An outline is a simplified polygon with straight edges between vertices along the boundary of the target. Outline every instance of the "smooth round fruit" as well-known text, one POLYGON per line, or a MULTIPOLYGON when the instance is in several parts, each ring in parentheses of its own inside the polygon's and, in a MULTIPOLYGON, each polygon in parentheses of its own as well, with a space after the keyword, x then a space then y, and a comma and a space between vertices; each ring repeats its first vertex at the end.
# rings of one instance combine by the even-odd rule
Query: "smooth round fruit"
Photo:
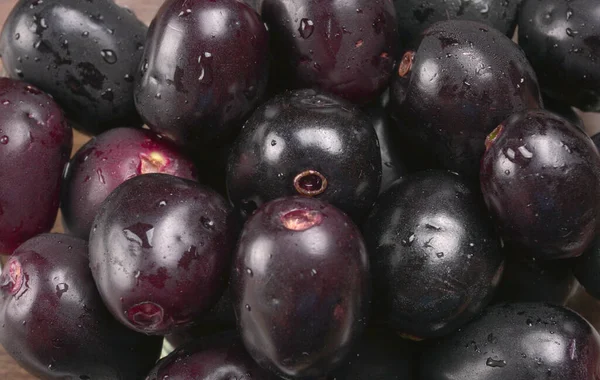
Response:
POLYGON ((344 98, 354 103, 364 104, 375 99, 387 86, 400 50, 398 39, 396 15, 393 3, 389 0, 326 1, 314 0, 262 0, 262 16, 268 26, 271 39, 271 51, 273 55, 276 70, 273 79, 283 88, 297 88, 316 87, 344 98))
POLYGON ((51 97, 27 83, 0 77, 0 169, 0 238, 0 254, 11 254, 21 243, 34 236, 51 230, 57 215, 60 197, 60 182, 63 169, 68 160, 72 145, 72 131, 68 126, 61 110, 51 97))
POLYGON ((504 257, 478 194, 471 191, 460 177, 452 173, 443 171, 427 171, 406 176, 403 181, 394 184, 379 198, 364 226, 364 232, 372 266, 375 316, 391 328, 401 334, 417 340, 447 335, 475 316, 489 302, 502 274, 504 257))
POLYGON ((579 282, 585 289, 587 293, 600 300, 600 237, 596 237, 592 243, 583 254, 574 261, 574 272, 579 282))
POLYGON ((141 379, 158 359, 162 340, 138 334, 119 324, 106 309, 98 292, 89 269, 88 248, 86 241, 66 235, 56 234, 43 234, 29 240, 20 246, 6 264, 0 277, 0 342, 9 354, 27 371, 43 379, 107 379, 124 380, 141 379))
POLYGON ((484 139, 497 125, 513 113, 530 108, 539 108, 542 103, 535 74, 522 51, 506 36, 484 24, 468 21, 453 20, 436 23, 426 31, 417 51, 405 53, 397 73, 393 76, 390 108, 403 141, 409 144, 436 167, 447 169, 460 173, 470 180, 476 180, 479 172, 479 163, 484 150, 484 139))
POLYGON ((168 0, 162 5, 150 27, 140 68, 140 73, 136 79, 135 98, 137 109, 151 129, 172 139, 178 144, 192 150, 210 144, 216 140, 237 132, 248 115, 257 105, 265 90, 268 77, 268 34, 256 11, 242 1, 232 0, 168 0))
POLYGON ((23 79, 51 94, 64 109, 67 117, 73 122, 74 127, 88 134, 97 134, 112 128, 126 126, 141 126, 141 121, 136 111, 133 96, 133 85, 134 75, 139 64, 147 28, 133 13, 109 0, 82 1, 76 0, 20 0, 9 15, 0 37, 0 51, 6 71, 11 77, 23 79))
POLYGON ((585 126, 583 121, 573 108, 567 104, 553 99, 552 98, 544 97, 543 100, 544 105, 544 109, 557 114, 566 119, 583 131, 585 131, 585 126))
POLYGON ((258 108, 245 125, 232 150, 229 160, 227 175, 228 196, 232 203, 248 215, 264 202, 284 196, 299 195, 318 198, 331 203, 356 219, 363 217, 368 211, 377 197, 381 181, 381 156, 376 133, 368 117, 350 104, 340 99, 315 90, 298 90, 279 95, 258 108))
POLYGON ((498 224, 501 234, 506 241, 515 245, 525 247, 524 252, 541 259, 556 259, 580 256, 596 235, 600 208, 600 156, 591 139, 565 119, 544 110, 529 110, 513 114, 492 132, 486 141, 487 149, 481 163, 481 188, 488 208, 498 224))
POLYGON ((117 319, 133 330, 150 334, 166 335, 178 328, 190 327, 199 316, 217 302, 225 287, 232 252, 238 232, 238 223, 230 205, 217 193, 195 182, 165 174, 147 174, 135 177, 125 182, 112 192, 102 205, 96 218, 90 235, 90 257, 92 272, 100 293, 108 308, 117 319))
POLYGON ((543 92, 550 97, 585 111, 600 111, 600 64, 598 60, 600 52, 600 19, 596 16, 600 11, 600 4, 592 0, 525 0, 522 5, 519 18, 519 42, 536 72, 543 92))
POLYGON ((566 308, 540 303, 517 303, 496 305, 486 310, 481 317, 454 334, 433 345, 424 352, 421 363, 421 380, 504 380, 508 379, 593 380, 600 377, 600 338, 594 328, 584 319, 576 313, 566 308))
POLYGON ((180 154, 171 143, 150 131, 127 128, 115 128, 95 137, 80 148, 70 161, 68 166, 64 173, 61 200, 61 209, 63 217, 63 225, 69 233, 84 239, 88 239, 92 224, 101 204, 114 189, 126 180, 138 175, 153 173, 165 173, 189 179, 196 179, 196 171, 192 162, 180 154))
POLYGON ((246 222, 235 255, 231 281, 231 291, 239 328, 243 341, 251 356, 262 366, 286 378, 311 379, 322 377, 341 364, 364 328, 370 299, 369 265, 366 250, 359 230, 346 215, 331 205, 316 199, 299 197, 277 199, 264 205, 246 222))

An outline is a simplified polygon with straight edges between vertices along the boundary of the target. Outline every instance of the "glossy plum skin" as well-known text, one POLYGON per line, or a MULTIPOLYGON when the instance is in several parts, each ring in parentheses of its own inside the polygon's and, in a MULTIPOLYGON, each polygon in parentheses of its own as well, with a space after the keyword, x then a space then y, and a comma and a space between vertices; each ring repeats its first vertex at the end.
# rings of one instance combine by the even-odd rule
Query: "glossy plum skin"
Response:
POLYGON ((504 257, 492 226, 485 213, 485 207, 474 192, 470 190, 459 176, 445 171, 426 171, 407 176, 403 181, 396 183, 379 198, 364 226, 364 234, 372 266, 374 297, 374 312, 377 318, 399 333, 414 339, 422 339, 443 336, 455 330, 479 313, 489 302, 502 274, 504 257))
POLYGON ((229 198, 233 204, 248 215, 264 202, 284 196, 301 195, 312 196, 331 203, 356 219, 364 217, 377 197, 381 180, 381 156, 376 133, 368 117, 355 107, 339 98, 314 90, 295 90, 279 95, 259 107, 247 122, 232 148, 227 169, 227 189, 229 198))
POLYGON ((246 351, 241 340, 235 331, 228 332, 194 341, 180 348, 161 360, 157 364, 145 380, 161 380, 165 379, 172 380, 229 380, 233 379, 244 380, 274 380, 278 378, 257 365, 246 351))
POLYGON ((80 1, 76 0, 46 0, 42 1, 20 0, 9 15, 0 38, 0 51, 6 71, 11 77, 24 79, 52 95, 61 106, 74 127, 88 134, 97 134, 114 127, 127 126, 141 126, 141 121, 136 111, 133 96, 133 79, 142 55, 143 44, 147 28, 133 13, 109 0, 80 1))
POLYGON ((399 134, 436 167, 454 171, 476 181, 479 171, 479 163, 485 147, 484 142, 487 135, 501 122, 514 112, 530 108, 539 108, 542 103, 535 74, 522 51, 507 37, 486 25, 471 21, 454 20, 436 23, 426 31, 419 47, 415 53, 407 52, 399 69, 393 76, 390 108, 397 124, 399 134))
POLYGON ((572 107, 567 104, 557 100, 544 96, 543 99, 544 109, 554 113, 566 119, 583 131, 585 131, 585 126, 583 121, 578 114, 574 111, 572 107))
POLYGON ((324 1, 317 0, 262 0, 262 17, 268 26, 271 39, 271 51, 277 65, 274 80, 279 82, 286 88, 316 87, 358 104, 364 104, 373 100, 386 88, 399 53, 396 16, 394 6, 391 0, 324 1))
POLYGON ((422 357, 421 380, 448 380, 452 379, 503 380, 509 379, 594 380, 600 376, 600 338, 594 328, 584 319, 576 313, 563 307, 540 303, 517 303, 496 305, 485 310, 482 316, 454 334, 431 346, 422 357))
POLYGON ((71 234, 87 240, 95 217, 101 204, 114 189, 126 180, 138 175, 153 173, 163 173, 193 180, 197 179, 193 162, 181 155, 171 143, 150 131, 130 128, 117 128, 105 132, 95 137, 84 145, 71 159, 64 173, 61 200, 61 209, 63 217, 63 226, 71 234))
POLYGON ((116 321, 103 304, 89 269, 88 248, 86 241, 71 236, 58 234, 42 234, 22 244, 14 253, 5 266, 0 279, 0 343, 19 364, 29 372, 43 379, 82 379, 127 380, 142 379, 158 358, 162 340, 133 332, 116 321))
POLYGON ((265 90, 268 77, 268 34, 256 11, 242 1, 232 0, 168 0, 161 7, 150 27, 140 68, 136 81, 135 98, 137 109, 151 129, 172 139, 178 144, 190 149, 206 146, 217 139, 224 138, 238 131, 246 117, 257 105, 265 90))
POLYGON ((485 0, 481 1, 441 0, 394 0, 398 21, 398 28, 401 45, 411 49, 417 47, 422 33, 429 27, 437 22, 452 19, 469 20, 484 23, 496 29, 510 38, 513 36, 517 22, 517 16, 520 0, 485 0))
POLYGON ((579 282, 585 289, 587 293, 600 300, 600 237, 596 237, 584 253, 574 261, 574 272, 579 282))
POLYGON ((591 139, 565 119, 544 110, 529 110, 514 114, 501 124, 487 139, 488 148, 481 162, 481 188, 488 208, 495 219, 503 238, 514 245, 528 248, 523 252, 542 259, 556 259, 580 256, 596 235, 600 205, 600 156, 591 139))
POLYGON ((251 356, 262 366, 285 378, 296 379, 312 379, 322 377, 342 363, 365 324, 370 300, 370 279, 367 252, 359 230, 345 214, 329 204, 313 198, 289 197, 275 200, 264 205, 247 221, 238 244, 231 277, 231 289, 234 307, 243 341, 251 356))
POLYGON ((90 237, 90 266, 100 293, 108 308, 118 320, 133 330, 149 334, 166 335, 177 329, 191 326, 196 318, 209 309, 217 302, 226 285, 227 273, 238 230, 238 224, 231 207, 225 199, 210 189, 195 182, 165 174, 147 174, 132 178, 121 185, 106 199, 94 221, 90 237))
POLYGON ((519 18, 519 42, 537 73, 542 91, 549 96, 585 111, 600 112, 600 66, 597 61, 600 51, 600 19, 596 16, 600 11, 600 5, 597 1, 579 0, 568 1, 560 0, 524 0, 519 18))
POLYGON ((6 78, 0 78, 0 168, 0 184, 0 232, 0 254, 11 254, 21 243, 38 234, 50 231, 55 221, 59 205, 61 175, 72 148, 72 131, 68 126, 61 110, 51 97, 26 83, 6 78))

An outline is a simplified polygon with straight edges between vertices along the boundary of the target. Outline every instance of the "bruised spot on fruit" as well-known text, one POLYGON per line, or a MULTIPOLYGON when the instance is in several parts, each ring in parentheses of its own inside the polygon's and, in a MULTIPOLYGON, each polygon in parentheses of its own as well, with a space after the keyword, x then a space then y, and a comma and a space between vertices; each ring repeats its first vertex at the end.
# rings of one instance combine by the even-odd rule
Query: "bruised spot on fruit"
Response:
POLYGON ((403 56, 398 69, 398 73, 400 77, 405 77, 411 70, 414 59, 415 52, 413 51, 407 51, 403 56))
POLYGON ((307 170, 297 175, 294 179, 294 186, 297 192, 302 195, 309 196, 315 196, 321 194, 326 190, 328 183, 327 179, 323 175, 317 171, 313 170, 307 170))
POLYGON ((397 334, 403 339, 404 339, 417 342, 423 341, 425 339, 412 335, 398 332, 397 334))
POLYGON ((500 125, 494 129, 486 138, 485 143, 486 150, 490 148, 490 147, 494 142, 500 135, 501 134, 503 129, 503 125, 500 125))
POLYGON ((152 152, 149 154, 142 153, 139 155, 140 161, 138 168, 138 173, 141 174, 156 173, 160 173, 164 172, 164 170, 168 163, 168 159, 162 154, 158 152, 152 152))
POLYGON ((24 273, 23 272, 22 267, 19 261, 15 259, 11 259, 6 265, 6 269, 3 275, 2 287, 8 291, 12 295, 17 294, 21 288, 23 284, 24 273))
POLYGON ((139 327, 144 328, 153 328, 159 325, 163 322, 164 316, 164 312, 163 308, 159 305, 153 302, 145 302, 132 306, 127 312, 127 316, 130 322, 139 327))
POLYGON ((312 227, 321 223, 323 219, 323 215, 319 211, 313 210, 300 209, 298 210, 294 210, 286 213, 281 216, 281 221, 285 228, 289 230, 296 231, 304 231, 312 227))

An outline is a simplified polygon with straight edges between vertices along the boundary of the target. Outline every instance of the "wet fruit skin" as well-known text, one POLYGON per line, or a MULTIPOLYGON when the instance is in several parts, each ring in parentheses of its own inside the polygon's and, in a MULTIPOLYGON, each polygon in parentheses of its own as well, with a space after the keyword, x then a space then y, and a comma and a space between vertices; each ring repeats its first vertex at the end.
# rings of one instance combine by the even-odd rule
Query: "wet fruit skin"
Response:
POLYGON ((376 0, 340 1, 335 2, 314 0, 263 0, 262 5, 262 17, 268 26, 271 39, 271 49, 276 67, 275 78, 284 88, 302 88, 315 87, 342 97, 354 103, 364 104, 373 100, 386 88, 399 53, 396 14, 391 0, 376 0))
POLYGON ((381 157, 377 136, 368 117, 349 103, 320 91, 310 90, 297 90, 283 93, 260 106, 245 124, 232 149, 229 160, 227 174, 227 189, 229 198, 233 204, 241 209, 248 215, 264 202, 284 196, 299 195, 312 196, 331 203, 356 219, 364 217, 377 197, 381 181, 381 157))
POLYGON ((574 261, 574 272, 579 282, 585 289, 587 293, 600 300, 600 237, 596 237, 583 254, 574 261))
POLYGON ((399 333, 418 340, 446 335, 455 330, 479 313, 490 300, 502 274, 504 257, 490 221, 485 213, 485 208, 477 193, 473 192, 459 176, 449 172, 432 170, 413 174, 396 183, 379 198, 364 225, 364 234, 372 266, 374 297, 374 316, 399 333))
POLYGON ((59 234, 43 234, 31 239, 20 246, 6 264, 0 278, 0 342, 10 355, 27 371, 43 379, 110 379, 127 380, 142 379, 158 358, 162 343, 160 339, 136 333, 124 327, 113 318, 102 302, 89 269, 88 248, 86 241, 75 237, 59 234))
POLYGON ((191 326, 196 318, 209 309, 217 302, 225 287, 232 253, 238 232, 238 221, 226 200, 210 189, 192 181, 164 174, 147 174, 132 178, 121 185, 105 200, 95 220, 90 236, 90 264, 95 281, 108 308, 116 318, 131 329, 149 334, 166 335, 178 329, 191 326))
POLYGON ((486 143, 489 146, 481 162, 481 188, 488 208, 495 219, 504 240, 514 245, 529 248, 523 251, 539 259, 556 259, 580 256, 596 235, 600 205, 600 156, 591 139, 565 119, 544 110, 529 110, 513 114, 491 134, 486 143))
POLYGON ((275 200, 264 205, 252 215, 245 225, 237 247, 230 283, 234 308, 238 321, 238 327, 245 345, 252 357, 262 366, 285 378, 296 379, 312 379, 322 377, 341 364, 364 328, 370 301, 370 285, 368 257, 360 232, 347 216, 329 204, 313 198, 289 197, 275 200))
POLYGON ((40 1, 20 0, 9 15, 0 38, 0 51, 5 68, 10 77, 26 80, 52 95, 63 108, 74 127, 87 134, 97 134, 112 128, 126 126, 138 127, 142 124, 136 111, 133 96, 133 79, 142 55, 142 50, 147 28, 133 13, 109 0, 82 1, 76 0, 48 0, 40 1))
POLYGON ((126 180, 138 175, 152 173, 165 173, 192 180, 197 179, 195 167, 191 161, 180 154, 170 142, 147 130, 127 128, 117 128, 105 132, 95 137, 83 146, 79 150, 72 158, 64 174, 61 198, 61 209, 63 217, 63 226, 71 234, 87 240, 91 229, 92 223, 101 204, 114 189, 126 180))
POLYGON ((530 108, 539 108, 542 103, 535 74, 522 51, 510 39, 486 25, 471 21, 452 20, 437 23, 425 31, 423 39, 412 59, 410 53, 406 53, 398 73, 393 75, 390 108, 397 123, 399 133, 436 167, 454 171, 476 181, 479 171, 479 163, 484 150, 485 137, 501 122, 514 112, 530 108))
POLYGON ((569 121, 583 131, 585 131, 585 127, 584 123, 578 114, 574 111, 572 107, 565 103, 547 97, 543 97, 544 109, 559 115, 569 121))
POLYGON ((249 114, 257 105, 265 90, 268 77, 268 34, 256 11, 242 1, 232 0, 170 0, 165 2, 158 12, 149 29, 144 54, 136 80, 135 98, 137 109, 151 129, 172 139, 178 144, 192 150, 212 143, 236 133, 249 114))
POLYGON ((52 98, 38 89, 26 83, 6 78, 0 78, 0 168, 0 183, 4 184, 0 189, 0 254, 11 254, 21 243, 38 234, 50 231, 55 221, 59 205, 61 175, 72 148, 72 132, 63 116, 62 111, 52 98))
POLYGON ((600 22, 596 16, 600 10, 600 6, 596 1, 580 0, 567 1, 557 0, 527 0, 523 2, 519 18, 519 42, 536 72, 543 92, 548 96, 585 111, 595 112, 600 111, 600 67, 597 62, 600 51, 600 22))
POLYGON ((524 379, 585 380, 594 380, 600 376, 600 338, 594 328, 584 319, 576 313, 563 307, 540 303, 517 303, 497 305, 486 309, 480 318, 472 322, 456 333, 447 337, 425 350, 421 362, 421 380, 465 380, 469 379, 488 380, 524 379))
POLYGON ((517 12, 521 0, 488 0, 471 2, 458 0, 431 0, 427 1, 415 0, 394 0, 398 21, 398 28, 401 45, 411 49, 418 46, 421 35, 425 30, 436 22, 454 19, 477 21, 488 25, 496 29, 510 38, 513 36, 517 22, 517 12))

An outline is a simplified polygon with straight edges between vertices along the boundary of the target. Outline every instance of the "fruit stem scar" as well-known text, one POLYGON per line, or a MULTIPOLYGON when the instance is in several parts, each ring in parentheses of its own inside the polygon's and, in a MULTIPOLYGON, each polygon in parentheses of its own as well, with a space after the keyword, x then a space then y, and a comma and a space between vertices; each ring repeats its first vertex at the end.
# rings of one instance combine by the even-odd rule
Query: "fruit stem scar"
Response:
POLYGON ((501 134, 503 129, 503 125, 501 124, 500 124, 487 136, 485 140, 485 144, 486 150, 490 148, 490 147, 494 142, 500 135, 501 134))
POLYGON ((315 196, 323 193, 326 189, 328 185, 328 181, 322 174, 317 171, 313 170, 307 170, 297 175, 294 179, 294 186, 297 192, 302 195, 309 196, 315 196))
POLYGON ((414 51, 407 51, 403 56, 398 69, 398 73, 400 77, 404 77, 409 73, 410 73, 414 59, 415 53, 414 51))
POLYGON ((139 174, 158 173, 163 172, 168 163, 168 159, 163 155, 159 152, 153 151, 148 154, 142 153, 139 155, 140 161, 138 168, 139 174))
POLYGON ((285 228, 289 230, 296 231, 304 231, 312 227, 321 223, 323 219, 323 215, 318 211, 314 210, 299 209, 293 210, 281 215, 280 219, 285 228))
POLYGON ((18 293, 22 286, 24 276, 20 262, 14 259, 7 263, 7 274, 5 271, 4 275, 8 274, 8 279, 4 278, 3 280, 2 287, 8 290, 11 295, 18 293))

